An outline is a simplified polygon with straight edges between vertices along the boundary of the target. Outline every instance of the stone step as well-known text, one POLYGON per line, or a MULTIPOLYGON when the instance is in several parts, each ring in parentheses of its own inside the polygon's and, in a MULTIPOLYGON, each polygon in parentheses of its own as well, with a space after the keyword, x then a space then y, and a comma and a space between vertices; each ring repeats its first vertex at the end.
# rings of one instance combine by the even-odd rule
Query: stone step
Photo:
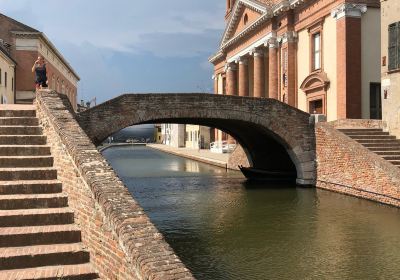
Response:
POLYGON ((27 194, 5 195, 0 195, 0 210, 15 209, 22 209, 45 208, 57 208, 64 207, 68 206, 68 196, 64 193, 57 193, 55 194, 27 194))
POLYGON ((361 139, 354 139, 358 142, 362 144, 387 144, 396 145, 400 145, 400 141, 395 139, 361 139))
POLYGON ((370 135, 374 136, 375 134, 376 136, 383 135, 381 136, 389 135, 389 133, 388 132, 378 131, 365 131, 361 130, 357 131, 347 131, 339 130, 341 131, 345 134, 349 136, 358 135, 370 135))
POLYGON ((392 155, 388 156, 388 155, 382 157, 386 160, 391 161, 400 161, 400 154, 396 155, 392 155))
POLYGON ((30 110, 0 110, 0 117, 36 117, 36 111, 32 109, 30 110))
POLYGON ((15 279, 22 280, 88 280, 99 279, 98 275, 89 263, 82 264, 67 265, 57 266, 47 266, 31 268, 20 269, 6 270, 0 271, 0 279, 9 280, 7 279, 17 280, 15 279), (18 278, 14 277, 18 274, 18 278))
POLYGON ((81 234, 80 230, 76 225, 72 224, 65 225, 37 226, 13 227, 8 227, 0 228, 0 247, 15 247, 36 245, 53 244, 70 243, 74 243, 81 242, 81 234))
POLYGON ((0 148, 0 156, 40 156, 49 155, 51 154, 50 150, 50 146, 42 145, 1 145, 0 148))
POLYGON ((358 129, 337 129, 340 131, 344 133, 352 133, 365 132, 369 133, 370 132, 381 132, 384 130, 380 129, 365 129, 362 128, 358 129))
POLYGON ((89 252, 85 250, 82 243, 74 243, 70 244, 62 244, 40 245, 17 247, 10 247, 0 248, 0 267, 3 269, 16 269, 42 266, 61 265, 80 264, 89 262, 89 252))
POLYGON ((58 193, 62 192, 62 183, 57 180, 33 180, 29 181, 0 181, 0 195, 26 194, 37 194, 54 193, 58 193))
POLYGON ((42 128, 39 126, 0 126, 0 135, 42 135, 42 128))
POLYGON ((396 138, 395 136, 383 135, 347 135, 351 138, 357 140, 363 139, 376 140, 395 140, 396 138))
POLYGON ((400 166, 400 160, 389 160, 387 161, 393 164, 393 165, 400 166))
POLYGON ((60 208, 34 209, 3 210, 0 210, 0 227, 9 227, 32 226, 48 225, 71 224, 74 222, 74 213, 70 208, 66 207, 60 208))
POLYGON ((363 146, 367 147, 370 150, 375 152, 376 151, 396 151, 400 150, 400 145, 395 145, 377 144, 364 144, 363 146))
POLYGON ((39 121, 38 118, 28 117, 0 117, 0 126, 37 126, 39 125, 39 121))
POLYGON ((45 145, 47 142, 47 137, 42 135, 0 135, 0 145, 45 145))
POLYGON ((400 156, 400 150, 396 150, 392 151, 373 151, 377 154, 381 156, 400 156))
POLYGON ((52 167, 53 165, 53 157, 51 156, 0 156, 0 168, 21 167, 52 167))
POLYGON ((0 168, 0 181, 33 180, 52 180, 57 179, 57 171, 55 168, 49 167, 43 167, 41 168, 0 168))

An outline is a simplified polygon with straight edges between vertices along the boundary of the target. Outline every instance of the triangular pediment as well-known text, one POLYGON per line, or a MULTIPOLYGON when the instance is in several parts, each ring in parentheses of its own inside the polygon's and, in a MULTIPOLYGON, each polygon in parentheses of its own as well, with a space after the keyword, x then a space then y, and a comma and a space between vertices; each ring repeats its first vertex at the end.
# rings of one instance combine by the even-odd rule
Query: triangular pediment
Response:
POLYGON ((235 36, 243 31, 250 26, 264 15, 269 12, 268 4, 258 2, 260 1, 251 0, 237 0, 233 8, 231 15, 227 23, 223 36, 221 43, 221 46, 235 36), (246 25, 244 21, 244 17, 247 13, 247 19, 246 25))
POLYGON ((235 25, 233 25, 232 32, 231 31, 232 37, 233 37, 240 33, 242 31, 247 27, 253 23, 259 18, 263 15, 262 14, 255 10, 245 6, 242 6, 239 13, 238 14, 236 22, 235 20, 235 25))

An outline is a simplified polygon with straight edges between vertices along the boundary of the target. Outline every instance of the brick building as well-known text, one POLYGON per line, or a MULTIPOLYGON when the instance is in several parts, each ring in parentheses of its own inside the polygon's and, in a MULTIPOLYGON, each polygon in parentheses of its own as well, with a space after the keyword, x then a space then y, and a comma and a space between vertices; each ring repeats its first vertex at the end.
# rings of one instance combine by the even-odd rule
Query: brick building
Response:
POLYGON ((76 102, 77 94, 77 84, 80 79, 71 66, 47 37, 41 32, 35 29, 6 16, 0 13, 0 39, 10 45, 10 55, 17 62, 16 71, 16 89, 15 87, 16 103, 22 103, 31 102, 34 97, 35 86, 34 81, 34 74, 30 71, 33 65, 39 55, 43 56, 47 64, 47 69, 48 85, 50 89, 54 89, 67 95, 76 111, 77 106, 76 102))
POLYGON ((399 106, 400 102, 400 2, 397 0, 381 0, 381 23, 382 59, 381 70, 382 80, 383 98, 382 102, 383 110, 383 120, 385 121, 386 129, 392 134, 400 138, 400 110, 399 106))
POLYGON ((381 108, 377 107, 375 100, 380 98, 380 76, 379 72, 380 52, 380 4, 378 0, 226 0, 226 28, 218 51, 209 59, 214 65, 214 92, 220 94, 274 98, 307 112, 327 115, 328 121, 347 118, 379 118, 381 108))
POLYGON ((10 46, 3 41, 0 40, 0 104, 15 104, 15 76, 16 64, 15 60, 11 57, 9 48, 10 46))

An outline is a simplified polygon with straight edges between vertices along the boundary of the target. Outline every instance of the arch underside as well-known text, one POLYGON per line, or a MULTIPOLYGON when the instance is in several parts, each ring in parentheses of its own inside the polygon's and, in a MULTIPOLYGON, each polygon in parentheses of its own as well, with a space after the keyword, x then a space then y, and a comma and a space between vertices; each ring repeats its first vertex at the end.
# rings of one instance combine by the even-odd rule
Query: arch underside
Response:
POLYGON ((292 159, 288 152, 289 147, 276 135, 272 132, 267 130, 261 126, 253 123, 237 120, 209 119, 185 119, 164 118, 160 119, 154 119, 130 124, 129 126, 133 125, 157 123, 165 123, 190 124, 206 126, 219 129, 229 134, 236 139, 244 149, 252 166, 261 169, 273 171, 279 171, 298 172, 295 164, 294 163, 295 159, 292 159))

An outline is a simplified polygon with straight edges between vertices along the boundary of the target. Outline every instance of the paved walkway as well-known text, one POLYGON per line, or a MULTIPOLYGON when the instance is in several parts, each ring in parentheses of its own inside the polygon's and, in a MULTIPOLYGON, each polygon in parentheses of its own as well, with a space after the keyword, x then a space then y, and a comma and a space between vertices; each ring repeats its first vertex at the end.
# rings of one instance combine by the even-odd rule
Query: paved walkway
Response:
POLYGON ((230 154, 224 153, 226 154, 213 153, 209 150, 201 150, 186 148, 177 148, 165 145, 159 144, 147 144, 148 147, 156 149, 172 154, 199 161, 225 168, 227 168, 227 164, 230 154))

